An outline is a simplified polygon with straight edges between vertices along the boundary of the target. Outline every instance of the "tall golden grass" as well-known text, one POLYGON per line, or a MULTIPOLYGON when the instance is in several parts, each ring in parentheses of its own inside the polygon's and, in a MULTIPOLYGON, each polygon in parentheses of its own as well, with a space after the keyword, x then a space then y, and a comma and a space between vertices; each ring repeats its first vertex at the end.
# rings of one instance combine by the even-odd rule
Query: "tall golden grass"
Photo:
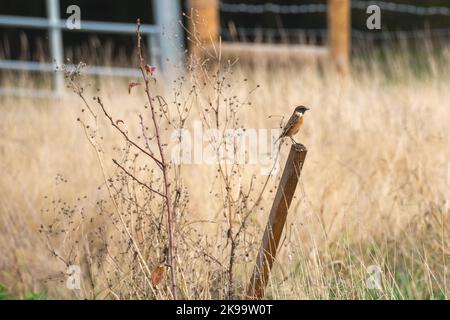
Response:
MULTIPOLYGON (((290 115, 294 106, 302 104, 310 107, 299 139, 309 150, 298 189, 289 213, 286 231, 268 288, 267 297, 278 299, 449 299, 450 240, 449 236, 450 120, 450 51, 444 50, 439 58, 430 51, 416 64, 406 50, 398 54, 385 52, 390 58, 382 63, 369 55, 356 61, 352 75, 345 78, 312 65, 286 63, 280 66, 256 65, 251 68, 238 65, 231 78, 235 84, 229 94, 245 97, 258 85, 249 98, 252 104, 239 118, 246 128, 277 128, 280 120, 270 115, 290 115), (372 265, 380 268, 381 290, 369 289, 366 284, 372 265)), ((64 265, 50 254, 45 236, 38 232, 40 225, 49 222, 63 205, 76 202, 95 215, 95 202, 102 197, 97 187, 103 184, 103 177, 95 154, 78 122, 82 103, 74 94, 58 100, 2 97, 0 125, 0 252, 0 282, 16 294, 43 290, 49 297, 62 298, 81 297, 65 287, 64 265)), ((218 241, 227 241, 215 226, 223 217, 218 214, 221 205, 208 193, 216 168, 204 165, 184 165, 182 173, 183 183, 189 191, 187 218, 194 222, 199 232, 212 235, 218 241)), ((122 119, 129 130, 137 126, 136 116, 143 104, 141 95, 129 95, 127 82, 109 79, 91 80, 93 92, 99 86, 102 99, 115 119, 122 119)), ((195 284, 187 280, 181 285, 183 298, 225 297, 214 294, 223 284, 198 271, 195 284)), ((260 233, 250 235, 254 243, 259 243, 274 193, 268 190, 259 209, 252 215, 251 222, 260 233)), ((238 291, 244 287, 252 271, 257 245, 237 267, 238 291)), ((107 154, 120 145, 118 137, 105 128, 103 143, 107 154)), ((248 187, 251 175, 258 171, 249 165, 240 183, 248 187)), ((98 296, 94 298, 115 298, 124 296, 117 292, 98 296)), ((108 161, 106 171, 112 174, 117 168, 108 161)), ((288 148, 283 146, 281 154, 286 155, 288 148)), ((271 191, 277 182, 274 178, 271 182, 271 191)), ((15 78, 3 79, 13 84, 15 78)))

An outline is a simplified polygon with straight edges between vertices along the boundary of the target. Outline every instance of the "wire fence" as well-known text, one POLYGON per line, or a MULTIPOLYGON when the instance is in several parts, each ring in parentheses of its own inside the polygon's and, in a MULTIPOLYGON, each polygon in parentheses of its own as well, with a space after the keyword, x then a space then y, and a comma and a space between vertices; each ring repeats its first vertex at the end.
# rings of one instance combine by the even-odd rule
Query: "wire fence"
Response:
MULTIPOLYGON (((228 13, 236 13, 259 14, 267 13, 282 14, 294 14, 317 13, 323 13, 327 11, 327 4, 305 4, 283 5, 271 3, 259 4, 251 4, 241 3, 233 4, 220 1, 220 11, 228 13)), ((434 6, 432 7, 419 6, 380 1, 364 1, 352 0, 351 5, 352 9, 357 9, 366 10, 369 5, 375 5, 379 6, 381 10, 418 15, 439 15, 450 16, 450 8, 441 6, 441 7, 434 6)))
MULTIPOLYGON (((44 18, 0 15, 0 26, 28 28, 47 29, 49 34, 49 43, 52 53, 52 62, 42 63, 26 61, 0 60, 0 70, 9 70, 49 72, 55 70, 55 65, 63 63, 62 31, 65 27, 65 22, 59 15, 59 0, 47 0, 48 17, 44 18)), ((179 61, 179 57, 181 36, 175 41, 161 41, 162 32, 173 29, 164 30, 180 15, 179 1, 151 0, 156 12, 156 25, 143 25, 142 31, 148 38, 152 63, 163 64, 167 60, 160 57, 172 56, 171 61, 179 61), (174 7, 175 2, 179 4, 174 7)), ((292 40, 319 43, 328 36, 327 28, 315 29, 285 28, 251 28, 239 26, 233 29, 221 28, 221 34, 225 40, 237 40, 236 38, 247 40, 256 40, 275 42, 279 39, 288 41, 292 40)), ((229 3, 224 0, 219 0, 220 11, 225 14, 242 14, 255 15, 268 13, 282 15, 323 14, 327 13, 327 5, 325 0, 321 3, 307 4, 277 4, 269 2, 260 4, 236 3, 229 3)), ((420 6, 382 1, 373 1, 351 0, 351 9, 357 12, 366 12, 369 5, 378 5, 381 10, 402 15, 409 15, 433 17, 450 17, 450 8, 443 6, 420 6)), ((439 38, 450 38, 450 28, 438 28, 440 29, 393 31, 366 31, 353 29, 351 35, 354 40, 385 41, 398 39, 439 38)), ((121 23, 89 21, 83 21, 81 32, 106 32, 115 34, 122 33, 134 33, 135 26, 121 23)), ((136 74, 136 70, 121 68, 109 68, 97 66, 90 69, 88 73, 101 75, 106 74, 129 77, 136 74)), ((54 92, 62 91, 63 83, 60 72, 54 74, 54 92)), ((0 95, 10 93, 24 92, 16 88, 0 88, 0 95)), ((47 93, 36 92, 38 96, 46 96, 47 93)))
POLYGON ((280 5, 272 3, 258 4, 248 4, 242 3, 236 4, 226 3, 222 1, 220 3, 220 11, 228 13, 236 13, 259 14, 267 13, 282 14, 296 14, 315 13, 326 12, 327 8, 327 4, 314 4, 292 5, 280 5))
MULTIPOLYGON (((236 33, 243 38, 262 38, 266 39, 287 38, 291 39, 296 37, 300 39, 305 38, 312 38, 319 39, 328 37, 328 29, 302 29, 298 28, 282 29, 282 30, 275 28, 248 28, 240 27, 236 29, 236 33)), ((439 38, 450 38, 450 28, 440 28, 425 30, 421 29, 417 30, 390 31, 376 32, 368 32, 355 29, 351 30, 352 38, 358 39, 375 40, 386 40, 402 38, 409 39, 420 39, 424 37, 439 38)), ((227 29, 222 29, 222 35, 226 38, 232 38, 237 35, 227 29)))
MULTIPOLYGON (((314 39, 326 39, 329 30, 324 28, 320 29, 280 28, 259 28, 237 27, 233 32, 226 28, 222 28, 221 33, 224 38, 234 40, 238 37, 245 40, 250 39, 263 39, 270 42, 279 39, 314 39)), ((311 4, 294 4, 286 5, 270 3, 258 4, 236 3, 228 3, 221 0, 219 3, 221 12, 231 14, 268 14, 266 13, 285 15, 312 14, 325 14, 327 11, 327 3, 311 4)), ((420 6, 382 1, 369 1, 351 0, 351 10, 362 10, 365 12, 370 5, 375 5, 379 6, 381 10, 395 13, 422 16, 450 16, 450 8, 442 6, 420 6)), ((381 41, 401 38, 408 39, 419 39, 426 36, 432 38, 450 38, 450 28, 438 28, 425 30, 421 29, 415 30, 391 31, 382 30, 382 32, 364 31, 356 29, 352 29, 352 38, 358 40, 381 41)))

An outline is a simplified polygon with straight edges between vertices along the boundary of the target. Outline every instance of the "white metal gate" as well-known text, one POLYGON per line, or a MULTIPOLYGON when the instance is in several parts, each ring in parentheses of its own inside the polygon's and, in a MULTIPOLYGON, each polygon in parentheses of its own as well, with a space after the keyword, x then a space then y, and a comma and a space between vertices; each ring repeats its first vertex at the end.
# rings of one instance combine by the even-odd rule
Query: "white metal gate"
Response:
MULTIPOLYGON (((60 17, 60 7, 59 0, 46 0, 47 12, 47 18, 0 15, 0 26, 42 29, 47 29, 52 62, 43 63, 29 61, 7 60, 0 60, 0 69, 7 70, 53 72, 53 86, 51 90, 33 90, 10 87, 0 87, 0 94, 27 95, 46 97, 50 94, 60 94, 64 89, 64 80, 62 72, 55 72, 57 66, 61 66, 64 62, 63 51, 63 31, 121 34, 135 34, 137 25, 130 23, 124 23, 89 21, 81 20, 81 29, 67 29, 65 20, 60 17)), ((155 25, 143 24, 141 30, 143 36, 147 38, 150 62, 166 72, 170 72, 173 64, 182 61, 183 47, 183 32, 180 24, 181 14, 180 1, 166 0, 152 0, 155 25), (163 38, 163 34, 169 35, 163 38)), ((85 71, 90 74, 100 75, 125 76, 129 77, 140 76, 137 68, 117 68, 97 66, 90 66, 85 71)))

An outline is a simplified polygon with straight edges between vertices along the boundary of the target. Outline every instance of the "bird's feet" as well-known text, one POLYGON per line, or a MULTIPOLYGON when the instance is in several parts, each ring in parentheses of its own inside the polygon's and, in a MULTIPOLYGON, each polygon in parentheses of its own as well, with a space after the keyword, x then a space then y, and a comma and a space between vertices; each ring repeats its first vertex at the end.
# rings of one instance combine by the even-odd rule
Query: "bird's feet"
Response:
POLYGON ((301 143, 297 142, 291 137, 290 136, 293 145, 298 149, 301 150, 306 150, 306 147, 301 143))

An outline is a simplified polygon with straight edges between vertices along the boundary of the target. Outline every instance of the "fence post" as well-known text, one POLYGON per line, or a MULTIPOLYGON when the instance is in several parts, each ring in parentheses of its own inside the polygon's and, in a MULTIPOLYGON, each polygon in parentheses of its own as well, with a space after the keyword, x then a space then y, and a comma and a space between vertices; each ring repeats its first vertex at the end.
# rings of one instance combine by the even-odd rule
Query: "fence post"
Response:
POLYGON ((257 258, 254 269, 247 291, 247 298, 252 299, 259 299, 263 297, 269 276, 277 251, 282 232, 285 224, 288 211, 298 182, 306 155, 307 150, 302 144, 293 144, 290 151, 273 203, 270 213, 269 219, 264 233, 261 246, 257 258))
POLYGON ((177 72, 177 68, 183 60, 183 33, 181 23, 182 16, 181 15, 180 1, 170 0, 153 0, 153 11, 155 23, 160 27, 159 46, 160 50, 158 53, 160 57, 160 65, 169 81, 181 71, 177 72))
MULTIPOLYGON (((190 21, 189 26, 189 30, 192 34, 196 33, 196 36, 208 50, 212 45, 216 45, 219 41, 220 33, 219 0, 188 0, 188 14, 194 13, 192 18, 196 23, 195 27, 190 21)), ((197 55, 201 54, 202 49, 190 40, 189 45, 189 50, 193 55, 197 55)))
MULTIPOLYGON (((47 15, 49 23, 49 27, 48 31, 49 35, 49 42, 52 60, 55 67, 60 67, 63 63, 63 45, 62 32, 59 25, 60 19, 60 11, 59 0, 47 0, 46 3, 47 11, 47 15)), ((54 90, 57 94, 61 94, 64 89, 64 78, 62 72, 54 72, 53 82, 54 90)))
POLYGON ((351 38, 351 15, 350 0, 328 0, 328 31, 329 37, 328 42, 331 58, 338 71, 345 74, 349 69, 351 38))

